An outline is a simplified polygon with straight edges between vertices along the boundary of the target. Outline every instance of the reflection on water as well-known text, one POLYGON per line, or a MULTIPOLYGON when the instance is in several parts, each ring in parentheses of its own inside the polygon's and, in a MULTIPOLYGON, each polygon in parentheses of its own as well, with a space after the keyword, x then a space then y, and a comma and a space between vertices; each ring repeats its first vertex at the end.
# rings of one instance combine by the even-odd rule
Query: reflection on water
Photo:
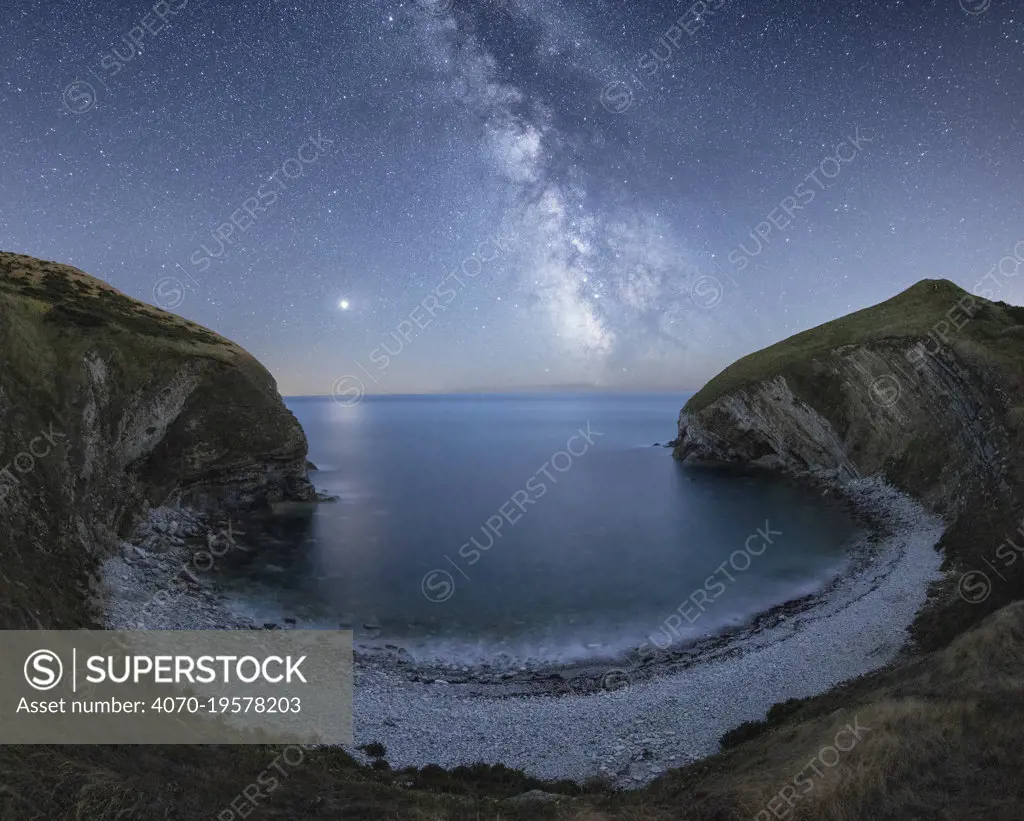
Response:
POLYGON ((317 487, 340 498, 336 503, 288 506, 266 520, 246 525, 245 543, 259 548, 220 565, 234 605, 263 621, 352 626, 361 640, 400 644, 420 657, 566 660, 614 653, 649 638, 654 643, 693 636, 743 621, 767 607, 820 588, 842 567, 845 545, 856 527, 842 508, 810 492, 763 477, 681 466, 664 448, 650 446, 674 437, 674 421, 687 396, 660 394, 379 397, 346 409, 328 398, 300 398, 287 401, 307 432, 317 487), (568 446, 574 456, 553 457, 590 424, 590 437, 568 446), (757 532, 773 534, 768 545, 757 532))

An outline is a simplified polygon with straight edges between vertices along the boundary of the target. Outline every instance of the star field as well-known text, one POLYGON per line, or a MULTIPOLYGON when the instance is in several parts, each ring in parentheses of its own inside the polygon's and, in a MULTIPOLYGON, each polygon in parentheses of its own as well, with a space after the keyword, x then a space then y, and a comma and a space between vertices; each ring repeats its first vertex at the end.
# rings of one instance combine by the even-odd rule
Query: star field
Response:
MULTIPOLYGON (((181 0, 145 4, 12 1, 5 6, 0 53, 0 248, 73 264, 132 295, 191 318, 239 342, 268 366, 285 394, 327 394, 350 375, 371 391, 406 392, 586 385, 615 389, 693 389, 738 356, 841 314, 880 301, 924 277, 946 277, 969 289, 1024 238, 1024 7, 1010 0, 822 4, 740 0, 631 4, 586 0, 431 0, 359 3, 181 0)), ((1011 277, 1002 299, 1022 303, 1024 288, 1011 277)))

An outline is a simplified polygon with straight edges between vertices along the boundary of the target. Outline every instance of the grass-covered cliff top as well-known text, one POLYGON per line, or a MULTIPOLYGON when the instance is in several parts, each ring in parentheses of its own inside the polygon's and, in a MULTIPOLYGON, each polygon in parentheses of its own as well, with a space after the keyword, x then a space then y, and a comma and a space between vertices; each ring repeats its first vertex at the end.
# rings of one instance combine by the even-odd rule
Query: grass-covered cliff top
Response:
POLYGON ((0 252, 0 299, 9 308, 19 308, 33 314, 43 314, 44 323, 55 329, 79 330, 91 334, 131 334, 168 347, 187 345, 191 354, 207 354, 223 358, 242 351, 234 343, 193 322, 127 296, 110 285, 71 266, 7 252, 0 252))
POLYGON ((185 360, 205 360, 245 370, 255 380, 276 394, 276 383, 262 365, 239 345, 194 322, 131 297, 108 284, 72 266, 0 251, 0 352, 5 367, 31 391, 50 395, 55 384, 65 378, 68 367, 89 352, 117 358, 125 385, 147 379, 155 363, 171 364, 185 360))
POLYGON ((1021 351, 1021 334, 1024 330, 1024 308, 993 302, 974 296, 948 280, 925 279, 888 300, 802 332, 740 359, 712 379, 687 402, 685 409, 689 412, 699 411, 730 391, 745 385, 757 383, 788 371, 834 349, 873 341, 923 338, 935 332, 945 320, 949 329, 945 334, 948 340, 973 340, 997 351, 1009 354, 1021 351), (964 324, 967 314, 971 310, 971 318, 964 324))

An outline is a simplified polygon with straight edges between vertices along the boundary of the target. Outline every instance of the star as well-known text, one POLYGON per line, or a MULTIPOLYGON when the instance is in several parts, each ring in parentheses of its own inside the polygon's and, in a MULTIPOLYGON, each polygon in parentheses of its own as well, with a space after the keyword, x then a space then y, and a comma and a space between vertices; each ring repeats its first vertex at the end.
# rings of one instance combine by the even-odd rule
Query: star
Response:
MULTIPOLYGON (((338 374, 356 373, 353 357, 392 350, 381 389, 400 392, 478 384, 485 363, 494 385, 599 383, 614 388, 695 389, 726 364, 788 334, 882 300, 939 270, 970 291, 981 273, 1024 247, 1017 193, 1024 185, 1017 135, 1024 98, 1021 22, 1012 2, 894 3, 891 15, 878 15, 869 0, 847 0, 825 19, 792 2, 604 4, 589 0, 548 3, 405 0, 388 4, 242 3, 229 40, 211 4, 179 3, 165 26, 125 0, 109 0, 103 20, 73 0, 50 0, 0 26, 0 54, 11 55, 0 82, 0 101, 18 105, 0 137, 0 232, 5 248, 75 265, 141 300, 182 294, 172 310, 254 350, 289 395, 330 393, 338 374)), ((1005 284, 1007 302, 1024 300, 1024 276, 1005 284)))

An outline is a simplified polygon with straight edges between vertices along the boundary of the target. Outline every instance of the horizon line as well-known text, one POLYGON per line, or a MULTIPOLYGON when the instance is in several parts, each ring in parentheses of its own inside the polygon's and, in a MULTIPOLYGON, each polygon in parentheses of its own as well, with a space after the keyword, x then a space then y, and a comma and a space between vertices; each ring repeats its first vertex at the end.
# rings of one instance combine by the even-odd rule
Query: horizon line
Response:
MULTIPOLYGON (((430 391, 371 392, 367 391, 361 394, 361 398, 376 397, 451 396, 475 396, 521 394, 547 394, 570 393, 588 394, 611 393, 657 393, 676 394, 697 392, 692 388, 679 389, 657 388, 641 389, 601 388, 521 388, 491 389, 465 389, 430 391)), ((281 394, 283 398, 333 398, 334 393, 318 393, 306 394, 291 393, 281 394)))

